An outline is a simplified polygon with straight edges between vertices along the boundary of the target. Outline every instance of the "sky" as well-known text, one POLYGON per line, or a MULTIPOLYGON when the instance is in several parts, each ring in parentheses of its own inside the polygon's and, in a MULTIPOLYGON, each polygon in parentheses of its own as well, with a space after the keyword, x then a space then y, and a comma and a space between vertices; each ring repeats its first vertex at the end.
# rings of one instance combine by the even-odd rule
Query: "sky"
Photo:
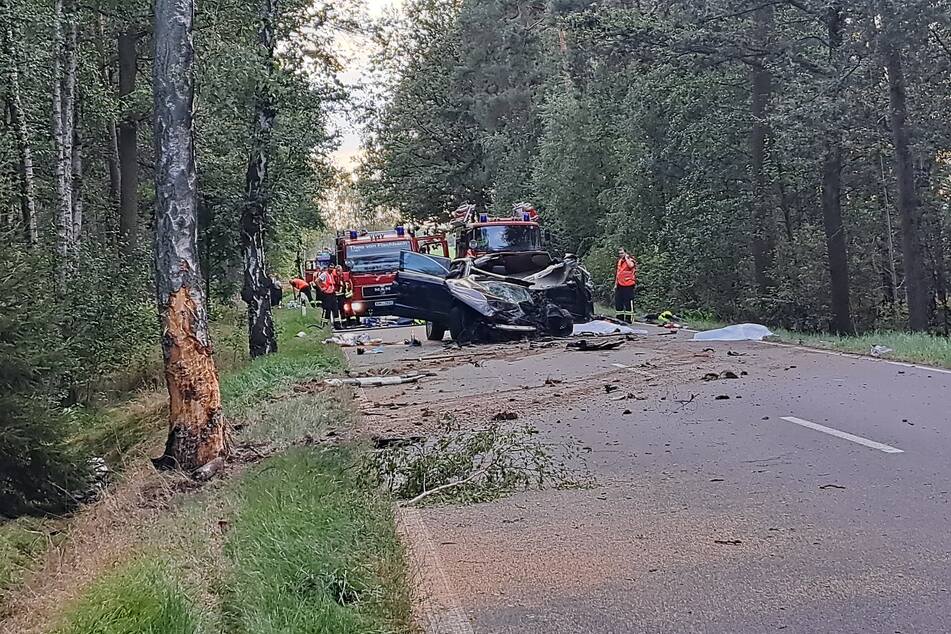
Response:
MULTIPOLYGON (((345 63, 346 69, 341 78, 346 85, 353 85, 359 82, 368 66, 370 54, 369 43, 366 39, 342 33, 338 38, 338 48, 345 63)), ((338 113, 333 118, 333 127, 341 134, 341 147, 333 154, 333 160, 339 167, 350 170, 355 167, 359 157, 360 145, 359 129, 345 113, 338 113)), ((398 9, 404 0, 363 0, 362 4, 369 18, 380 18, 387 10, 398 9)))

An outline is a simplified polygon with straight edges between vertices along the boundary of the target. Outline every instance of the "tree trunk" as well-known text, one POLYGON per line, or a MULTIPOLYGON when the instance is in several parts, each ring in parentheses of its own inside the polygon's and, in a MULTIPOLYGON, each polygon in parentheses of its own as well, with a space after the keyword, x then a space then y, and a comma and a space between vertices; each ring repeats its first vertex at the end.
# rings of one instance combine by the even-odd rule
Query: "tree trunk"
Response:
POLYGON ((72 199, 71 203, 72 211, 71 245, 74 250, 78 247, 81 236, 83 221, 83 166, 81 128, 82 103, 78 92, 74 101, 73 136, 73 140, 71 148, 71 191, 72 199))
MULTIPOLYGON (((121 251, 128 255, 134 250, 138 228, 138 164, 137 141, 138 124, 135 113, 131 112, 128 104, 124 104, 126 111, 119 124, 117 145, 118 149, 120 196, 119 238, 121 251)), ((137 68, 137 32, 131 27, 118 36, 119 82, 119 98, 125 100, 135 91, 137 68)))
POLYGON ((23 111, 19 75, 19 53, 11 8, 8 0, 4 0, 1 4, 5 26, 3 34, 4 51, 8 60, 8 93, 7 102, 12 125, 15 133, 19 161, 20 201, 20 214, 22 221, 25 241, 31 245, 36 245, 38 240, 37 227, 34 167, 28 125, 23 111))
MULTIPOLYGON (((106 130, 108 146, 105 156, 109 178, 109 200, 117 210, 119 201, 120 179, 118 153, 118 139, 117 128, 115 120, 111 118, 106 124, 106 130)), ((105 19, 103 15, 98 17, 96 45, 100 60, 100 79, 104 90, 111 93, 113 86, 110 70, 111 62, 105 48, 106 34, 104 25, 105 19)))
POLYGON ((892 206, 890 200, 884 157, 879 151, 878 156, 883 194, 882 199, 883 214, 886 234, 886 253, 887 263, 886 267, 889 277, 887 286, 888 290, 887 301, 896 306, 899 301, 898 292, 899 284, 895 261, 894 234, 892 223, 892 206))
POLYGON ((194 94, 192 29, 194 18, 194 0, 155 0, 154 108, 155 168, 155 268, 157 299, 163 333, 162 342, 167 387, 169 392, 169 433, 164 455, 155 461, 156 466, 194 471, 228 453, 227 426, 222 412, 218 376, 213 357, 198 257, 197 232, 197 178, 194 154, 192 111, 194 94))
POLYGON ((264 245, 264 235, 267 207, 267 177, 269 146, 276 115, 276 108, 270 86, 270 78, 274 60, 275 33, 274 28, 277 12, 277 0, 261 0, 259 36, 262 57, 267 66, 266 76, 262 77, 257 90, 252 136, 252 144, 246 176, 247 199, 243 209, 241 221, 241 238, 244 261, 244 275, 242 295, 248 309, 249 345, 251 358, 255 358, 275 352, 277 348, 270 298, 270 282, 266 264, 264 245))
POLYGON ((827 142, 822 169, 822 205, 830 278, 833 319, 830 325, 832 331, 838 334, 854 334, 854 325, 852 319, 850 305, 850 283, 849 266, 845 231, 842 220, 841 190, 842 151, 837 137, 827 142))
MULTIPOLYGON (((68 23, 63 0, 54 0, 54 38, 53 99, 54 140, 56 150, 55 167, 57 202, 57 254, 65 262, 71 249, 72 214, 71 169, 72 153, 71 148, 73 135, 72 130, 73 113, 72 98, 75 84, 70 85, 70 77, 74 78, 75 66, 75 58, 72 53, 74 41, 72 25, 68 23)), ((65 275, 65 267, 60 267, 61 275, 65 275)), ((65 279, 60 279, 61 286, 65 283, 65 279)))
POLYGON ((898 202, 902 229, 902 246, 910 329, 914 331, 927 330, 930 324, 929 286, 926 273, 921 238, 922 212, 915 181, 912 153, 911 134, 908 123, 907 99, 901 52, 891 40, 892 35, 886 34, 881 45, 888 79, 890 102, 890 121, 895 149, 895 163, 899 198, 898 202))
MULTIPOLYGON (((772 78, 765 59, 753 63, 751 71, 751 105, 752 125, 750 139, 753 200, 751 248, 754 262, 754 278, 759 296, 765 296, 770 285, 769 272, 773 245, 771 216, 766 183, 766 160, 768 129, 767 112, 771 95, 772 78)), ((758 8, 754 15, 757 41, 764 50, 768 50, 770 33, 772 26, 774 9, 772 4, 758 8)))
MULTIPOLYGON (((833 106, 833 114, 824 150, 822 165, 822 209, 827 248, 833 318, 830 325, 832 331, 838 334, 854 334, 854 327, 850 307, 850 277, 846 237, 842 219, 841 190, 842 157, 841 136, 841 120, 842 114, 841 97, 836 94, 833 106)), ((838 78, 840 73, 839 52, 842 42, 842 16, 839 4, 832 4, 827 11, 827 25, 830 60, 838 78)))

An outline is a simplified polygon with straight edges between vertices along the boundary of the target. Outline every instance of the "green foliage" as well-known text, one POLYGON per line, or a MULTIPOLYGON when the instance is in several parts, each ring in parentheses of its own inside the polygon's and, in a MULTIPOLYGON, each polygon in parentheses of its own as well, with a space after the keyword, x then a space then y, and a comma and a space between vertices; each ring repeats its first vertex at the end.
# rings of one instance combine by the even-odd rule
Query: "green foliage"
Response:
POLYGON ((338 347, 322 344, 327 332, 324 327, 318 327, 317 312, 312 310, 305 318, 296 309, 280 309, 275 312, 275 325, 277 329, 279 353, 258 358, 247 366, 223 378, 221 388, 223 402, 230 416, 243 417, 263 401, 280 395, 295 385, 318 380, 343 366, 343 359, 338 347), (304 337, 296 336, 303 331, 304 337))
POLYGON ((403 631, 409 620, 402 551, 394 530, 391 507, 358 479, 349 453, 342 451, 317 451, 301 448, 272 459, 246 476, 237 489, 239 504, 224 550, 234 569, 224 583, 222 608, 227 631, 238 633, 268 632, 337 634, 403 631))
POLYGON ((368 456, 366 468, 370 478, 375 478, 398 498, 408 500, 435 491, 427 496, 428 501, 476 502, 489 500, 530 488, 557 487, 562 488, 584 484, 588 474, 579 475, 578 469, 585 470, 577 448, 566 443, 554 449, 537 438, 538 430, 528 424, 510 427, 495 422, 484 429, 470 430, 460 429, 452 419, 447 419, 445 429, 437 437, 407 444, 397 443, 383 448, 368 456))
POLYGON ((51 264, 14 247, 0 250, 0 513, 8 516, 30 511, 59 510, 73 503, 70 493, 81 486, 85 476, 84 457, 67 444, 68 420, 58 406, 64 390, 64 368, 70 367, 68 352, 60 334, 55 296, 36 292, 37 287, 45 288, 42 282, 51 280, 51 264))
POLYGON ((192 605, 170 575, 168 569, 155 555, 121 566, 117 571, 98 581, 67 613, 63 624, 55 634, 195 634, 199 632, 192 605))
POLYGON ((950 108, 947 69, 951 13, 947 1, 893 3, 894 15, 883 31, 879 7, 842 3, 841 42, 830 41, 828 2, 775 3, 754 7, 738 0, 706 2, 599 2, 564 0, 543 4, 512 0, 416 0, 391 28, 426 35, 387 50, 391 80, 389 99, 373 113, 363 187, 371 204, 398 208, 405 214, 446 212, 464 200, 504 210, 524 197, 534 200, 555 237, 553 250, 579 252, 594 270, 600 297, 611 294, 613 249, 622 244, 641 261, 642 300, 654 307, 711 310, 726 320, 753 319, 810 330, 825 329, 834 317, 823 201, 823 160, 836 145, 842 149, 841 196, 850 274, 852 320, 863 330, 884 324, 882 313, 894 313, 893 283, 900 302, 905 288, 892 133, 886 126, 890 105, 879 48, 886 37, 902 50, 924 223, 920 230, 936 306, 946 297, 951 254, 947 240, 951 137, 935 115, 950 108), (771 87, 762 121, 753 110, 751 69, 767 72, 771 87), (764 240, 765 266, 754 276, 754 234, 764 240), (761 158, 754 157, 754 130, 765 130, 761 158))

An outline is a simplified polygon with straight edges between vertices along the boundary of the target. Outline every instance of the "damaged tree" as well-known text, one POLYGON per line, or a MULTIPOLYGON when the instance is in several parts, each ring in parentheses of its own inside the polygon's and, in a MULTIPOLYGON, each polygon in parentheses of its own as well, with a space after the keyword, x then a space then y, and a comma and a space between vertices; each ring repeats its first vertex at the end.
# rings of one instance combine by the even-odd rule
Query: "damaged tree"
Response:
POLYGON ((155 273, 158 308, 162 327, 162 344, 169 401, 170 427, 164 455, 154 462, 160 468, 179 468, 190 471, 202 469, 205 474, 221 463, 228 450, 226 424, 222 412, 218 376, 212 353, 204 295, 199 268, 197 241, 197 184, 192 123, 192 111, 194 92, 192 70, 194 53, 192 39, 195 0, 155 0, 154 116, 156 209, 155 214, 155 273))
POLYGON ((271 92, 270 81, 274 65, 275 25, 278 8, 278 0, 261 0, 261 21, 258 34, 261 53, 267 71, 258 83, 252 137, 252 144, 246 177, 247 199, 243 209, 241 221, 241 237, 244 260, 244 275, 242 295, 248 310, 249 348, 251 357, 255 358, 276 352, 277 348, 270 297, 270 281, 267 273, 264 243, 264 235, 267 211, 267 192, 268 158, 271 135, 276 116, 275 100, 271 92))

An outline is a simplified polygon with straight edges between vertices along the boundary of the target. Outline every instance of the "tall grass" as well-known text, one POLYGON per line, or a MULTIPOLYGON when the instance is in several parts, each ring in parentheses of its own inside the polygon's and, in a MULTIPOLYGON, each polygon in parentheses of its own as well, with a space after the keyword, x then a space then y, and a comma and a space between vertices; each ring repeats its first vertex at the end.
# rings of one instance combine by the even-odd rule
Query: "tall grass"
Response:
POLYGON ((343 367, 343 357, 338 348, 321 343, 328 332, 322 327, 317 327, 316 312, 312 311, 305 317, 295 310, 281 309, 274 314, 278 332, 278 353, 257 359, 223 378, 221 388, 224 405, 229 416, 245 417, 253 407, 265 400, 279 395, 295 385, 320 378, 343 367))
POLYGON ((795 332, 781 329, 776 333, 779 340, 811 347, 860 354, 869 354, 874 346, 885 346, 893 351, 886 354, 887 358, 915 363, 951 368, 951 339, 924 333, 916 333, 889 331, 875 331, 856 336, 838 336, 827 334, 811 334, 795 332))
POLYGON ((357 634, 402 631, 409 627, 409 603, 401 549, 393 527, 392 511, 387 503, 359 480, 349 453, 343 450, 321 451, 300 448, 273 459, 244 478, 238 489, 240 501, 224 551, 234 570, 225 584, 222 606, 226 631, 234 632, 357 634))
POLYGON ((199 630, 189 601, 172 579, 166 567, 155 559, 147 560, 143 559, 124 566, 114 573, 99 580, 67 613, 63 624, 56 630, 56 634, 196 634, 199 630))

